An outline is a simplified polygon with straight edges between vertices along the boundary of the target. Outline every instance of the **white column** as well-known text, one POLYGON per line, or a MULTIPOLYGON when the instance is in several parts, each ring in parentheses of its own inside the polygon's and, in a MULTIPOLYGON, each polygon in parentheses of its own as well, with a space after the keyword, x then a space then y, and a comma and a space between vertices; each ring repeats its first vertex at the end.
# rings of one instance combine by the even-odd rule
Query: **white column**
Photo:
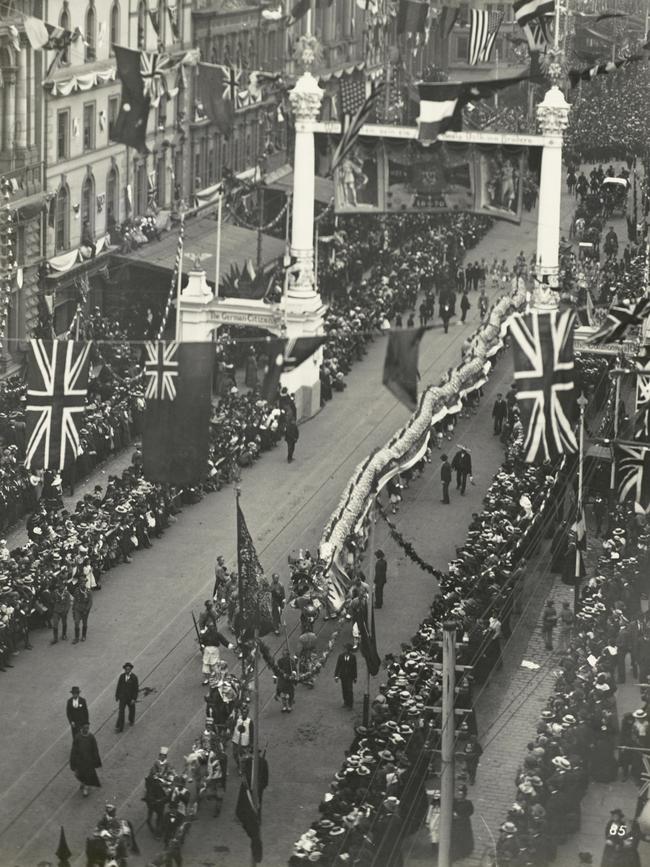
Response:
POLYGON ((18 62, 16 92, 15 136, 15 142, 16 148, 24 150, 27 146, 27 67, 26 48, 17 53, 18 62))
POLYGON ((5 69, 4 82, 4 97, 5 95, 4 107, 3 150, 13 153, 14 149, 15 135, 15 113, 16 91, 16 69, 14 68, 9 70, 5 69))
POLYGON ((558 86, 554 84, 547 92, 543 101, 537 108, 537 116, 542 135, 546 137, 542 155, 538 213, 536 279, 533 294, 533 307, 540 309, 557 307, 559 298, 557 290, 559 283, 559 252, 562 180, 562 154, 563 132, 568 123, 569 106, 558 86))
POLYGON ((317 118, 324 92, 310 71, 306 70, 299 78, 289 97, 296 118, 295 125, 294 172, 293 185, 293 212, 291 242, 291 253, 297 260, 288 282, 287 291, 288 298, 314 301, 318 297, 314 273, 314 246, 313 242, 314 220, 315 156, 313 125, 317 118))

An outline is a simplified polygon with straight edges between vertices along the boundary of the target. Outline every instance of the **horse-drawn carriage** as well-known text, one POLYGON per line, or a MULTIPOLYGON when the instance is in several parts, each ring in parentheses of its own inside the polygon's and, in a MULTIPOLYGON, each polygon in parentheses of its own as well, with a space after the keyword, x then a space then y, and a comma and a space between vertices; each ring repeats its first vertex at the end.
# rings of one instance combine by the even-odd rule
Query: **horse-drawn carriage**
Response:
POLYGON ((625 217, 627 209, 627 199, 629 187, 629 183, 625 178, 615 177, 608 177, 603 180, 602 189, 604 200, 604 217, 607 219, 614 215, 615 211, 619 211, 621 216, 625 217))

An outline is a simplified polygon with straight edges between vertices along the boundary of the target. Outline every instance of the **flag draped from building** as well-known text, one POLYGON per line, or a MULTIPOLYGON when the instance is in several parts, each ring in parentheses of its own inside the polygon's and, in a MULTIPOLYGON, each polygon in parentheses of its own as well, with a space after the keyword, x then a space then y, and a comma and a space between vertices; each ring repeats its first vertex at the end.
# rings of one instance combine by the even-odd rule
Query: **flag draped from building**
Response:
POLYGON ((261 863, 263 856, 263 848, 261 836, 261 822, 259 812, 256 808, 254 803, 251 789, 244 779, 241 783, 235 813, 236 817, 246 832, 250 839, 251 847, 251 856, 254 863, 261 863))
POLYGON ((238 611, 236 619, 236 627, 238 635, 252 637, 256 630, 258 636, 264 636, 272 630, 271 595, 270 586, 264 575, 263 569, 259 561, 255 547, 240 506, 237 503, 237 543, 239 579, 238 588, 238 611))
POLYGON ((644 354, 641 358, 636 361, 636 374, 635 431, 634 435, 635 439, 650 442, 650 346, 646 346, 644 354))
POLYGON ((397 18, 397 34, 423 33, 425 29, 429 7, 429 3, 422 0, 400 0, 397 18))
POLYGON ((209 424, 211 408, 211 389, 214 354, 214 344, 207 342, 184 343, 159 341, 150 341, 145 344, 144 383, 146 403, 142 438, 144 475, 148 480, 179 485, 196 485, 205 477, 209 450, 209 424))
POLYGON ((339 85, 339 113, 342 117, 354 115, 363 105, 366 99, 366 88, 364 79, 358 75, 345 75, 344 73, 339 85))
POLYGON ((468 54, 469 65, 475 65, 479 62, 489 62, 494 45, 503 17, 503 13, 498 11, 491 11, 487 9, 470 8, 470 26, 468 54))
POLYGON ((91 344, 68 341, 30 340, 27 368, 27 400, 25 408, 26 466, 31 469, 49 469, 58 471, 75 462, 81 451, 79 432, 86 402, 89 373, 91 344))
POLYGON ((417 119, 418 133, 418 140, 425 143, 434 143, 439 135, 452 127, 455 121, 459 107, 459 100, 461 96, 462 82, 433 82, 418 84, 420 104, 420 111, 417 119))
POLYGON ((514 377, 517 384, 517 399, 525 432, 524 447, 524 461, 531 463, 552 459, 561 454, 575 452, 577 447, 574 425, 575 411, 573 333, 576 321, 573 311, 534 312, 515 315, 510 322, 510 331, 514 339, 514 377))
POLYGON ((169 20, 173 35, 175 40, 179 40, 180 36, 180 32, 178 20, 178 8, 176 4, 167 2, 167 11, 169 20))
POLYGON ((23 22, 24 31, 33 50, 48 50, 63 51, 80 36, 79 31, 72 31, 58 26, 52 25, 32 16, 26 16, 23 22))
POLYGON ((351 118, 349 123, 343 132, 333 156, 331 170, 332 174, 354 147, 364 124, 369 122, 374 112, 375 105, 383 91, 384 83, 373 83, 370 93, 351 118))
POLYGON ((384 365, 382 382, 394 396, 412 411, 417 407, 417 384, 419 376, 418 367, 420 342, 426 328, 394 330, 389 336, 384 365))
POLYGON ((225 68, 219 65, 200 62, 197 66, 197 95, 208 117, 222 135, 229 137, 232 132, 234 123, 234 104, 232 100, 224 98, 224 91, 226 87, 226 75, 225 68))
POLYGON ((360 636, 360 649, 366 663, 368 671, 371 676, 376 676, 380 670, 381 664, 381 659, 377 650, 374 608, 374 603, 371 606, 371 612, 370 629, 368 623, 367 614, 363 607, 357 609, 356 621, 360 636))
POLYGON ((582 70, 577 70, 573 69, 569 71, 569 78, 572 88, 576 86, 581 81, 591 81, 597 76, 609 74, 633 62, 639 61, 643 59, 643 55, 633 55, 631 56, 595 65, 582 70))
POLYGON ((631 498, 644 512, 650 511, 650 446, 639 444, 616 442, 614 446, 615 472, 616 485, 619 501, 623 502, 631 498))
POLYGON ((514 0, 513 7, 515 18, 520 27, 522 27, 529 22, 555 12, 555 0, 514 0))
POLYGON ((641 325, 645 316, 650 314, 650 296, 644 296, 631 306, 623 305, 617 305, 610 308, 605 320, 599 329, 587 342, 594 344, 599 344, 607 342, 619 342, 624 339, 629 328, 641 325))
POLYGON ((122 83, 121 103, 118 115, 112 129, 111 140, 133 147, 143 154, 148 152, 145 141, 146 137, 148 120, 151 103, 149 96, 145 92, 145 85, 141 70, 141 58, 142 52, 115 45, 114 49, 117 65, 117 74, 122 83))
POLYGON ((268 343, 264 345, 262 352, 268 357, 268 363, 265 370, 261 371, 263 375, 261 391, 261 398, 272 404, 276 400, 282 372, 284 368, 286 343, 286 339, 280 338, 272 338, 268 343))

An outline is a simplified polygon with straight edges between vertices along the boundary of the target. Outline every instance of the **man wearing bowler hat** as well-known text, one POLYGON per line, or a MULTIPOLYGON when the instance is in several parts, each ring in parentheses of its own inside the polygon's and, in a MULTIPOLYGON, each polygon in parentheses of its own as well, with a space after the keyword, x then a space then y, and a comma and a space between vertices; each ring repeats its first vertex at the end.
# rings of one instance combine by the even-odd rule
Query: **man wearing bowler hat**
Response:
POLYGON ((123 665, 123 673, 119 676, 116 688, 115 699, 119 704, 118 716, 115 730, 122 733, 124 725, 125 710, 128 706, 129 725, 133 726, 135 718, 135 705, 138 695, 139 687, 138 678, 133 672, 133 665, 128 662, 123 665))
POLYGON ((71 689, 71 697, 67 700, 66 707, 66 715, 70 725, 73 741, 83 725, 89 723, 89 714, 86 700, 80 694, 80 688, 74 685, 71 689))

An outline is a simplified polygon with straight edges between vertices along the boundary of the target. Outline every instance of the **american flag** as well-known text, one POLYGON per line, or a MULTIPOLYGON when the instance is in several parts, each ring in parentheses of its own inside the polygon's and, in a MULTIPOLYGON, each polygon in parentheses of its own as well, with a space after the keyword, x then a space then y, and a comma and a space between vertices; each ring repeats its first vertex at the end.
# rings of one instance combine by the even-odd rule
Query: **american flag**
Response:
POLYGON ((470 65, 475 65, 479 62, 489 62, 494 43, 503 19, 503 12, 471 8, 470 13, 469 58, 470 65))
POLYGON ((644 354, 640 359, 636 361, 636 402, 635 439, 647 441, 650 441, 650 346, 644 347, 644 354))
POLYGON ((147 342, 145 346, 146 355, 145 366, 146 385, 145 390, 145 398, 155 400, 168 400, 172 401, 176 399, 176 379, 178 375, 179 365, 177 357, 178 342, 159 342, 147 342))
POLYGON ((576 321, 573 311, 534 312, 514 316, 510 324, 510 330, 514 340, 515 380, 518 386, 517 397, 525 430, 524 459, 529 463, 552 459, 560 454, 577 451, 577 443, 573 427, 573 417, 575 413, 574 381, 573 331, 576 321))
POLYGON ((66 465, 75 461, 80 453, 80 442, 76 418, 84 413, 87 394, 91 344, 68 341, 53 341, 31 340, 28 361, 28 380, 26 414, 26 454, 25 463, 28 468, 62 471, 66 465))
POLYGON ((595 334, 589 339, 588 343, 599 344, 611 341, 619 342, 623 340, 629 327, 641 325, 644 317, 650 313, 650 296, 643 296, 633 306, 619 305, 611 307, 604 322, 595 334))
POLYGON ((141 51, 140 54, 140 71, 143 81, 144 95, 149 97, 151 106, 157 107, 163 94, 167 92, 167 85, 165 74, 171 70, 172 64, 171 58, 167 55, 163 54, 141 51))
POLYGON ((380 82, 374 85, 370 94, 366 99, 350 120, 349 124, 343 130, 342 135, 332 159, 331 173, 333 173, 352 149, 355 145, 364 124, 369 122, 373 114, 376 102, 383 91, 384 83, 380 82))
POLYGON ((634 503, 639 505, 644 512, 650 511, 650 446, 638 444, 616 442, 614 446, 616 481, 619 502, 623 502, 628 499, 633 499, 634 503))
POLYGON ((339 92, 340 96, 340 115, 354 115, 364 103, 366 99, 366 90, 365 81, 361 78, 355 75, 346 75, 345 72, 341 79, 339 92))

